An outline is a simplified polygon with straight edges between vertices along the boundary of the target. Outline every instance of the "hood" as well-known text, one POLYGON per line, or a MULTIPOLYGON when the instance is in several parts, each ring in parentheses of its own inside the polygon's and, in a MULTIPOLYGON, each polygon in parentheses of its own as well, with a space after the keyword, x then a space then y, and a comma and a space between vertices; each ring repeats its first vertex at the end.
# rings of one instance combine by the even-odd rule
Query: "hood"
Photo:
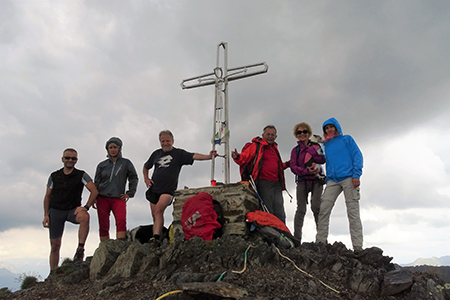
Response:
POLYGON ((106 143, 105 148, 108 149, 109 144, 113 143, 120 147, 121 149, 123 144, 120 138, 116 137, 111 137, 106 143))
POLYGON ((105 147, 107 151, 107 155, 106 156, 111 159, 109 155, 108 148, 108 146, 112 143, 113 143, 120 147, 119 148, 118 158, 121 158, 122 156, 122 146, 123 144, 120 138, 116 137, 111 137, 106 143, 105 147))
POLYGON ((327 120, 323 123, 322 128, 325 134, 324 128, 325 126, 330 124, 334 125, 337 129, 339 133, 339 135, 343 135, 343 132, 339 123, 334 117, 331 118, 327 120))

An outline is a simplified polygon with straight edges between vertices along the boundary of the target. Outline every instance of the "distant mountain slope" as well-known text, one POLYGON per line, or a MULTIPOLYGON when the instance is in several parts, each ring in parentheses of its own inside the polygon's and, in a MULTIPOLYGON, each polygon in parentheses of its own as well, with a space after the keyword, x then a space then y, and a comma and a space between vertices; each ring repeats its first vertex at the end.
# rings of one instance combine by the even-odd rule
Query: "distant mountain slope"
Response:
POLYGON ((450 266, 450 256, 442 256, 444 257, 436 258, 438 257, 426 258, 419 258, 417 259, 413 262, 412 263, 403 265, 404 266, 420 266, 424 265, 433 266, 450 266))
POLYGON ((16 282, 16 278, 20 277, 19 276, 18 274, 14 273, 13 273, 7 269, 3 268, 0 268, 0 288, 6 287, 10 289, 8 290, 14 291, 18 290, 20 287, 20 283, 16 282))
POLYGON ((435 257, 429 258, 417 258, 414 262, 409 264, 403 265, 403 267, 412 271, 413 272, 422 272, 436 274, 442 278, 445 282, 450 282, 450 256, 444 256, 439 258, 435 257))

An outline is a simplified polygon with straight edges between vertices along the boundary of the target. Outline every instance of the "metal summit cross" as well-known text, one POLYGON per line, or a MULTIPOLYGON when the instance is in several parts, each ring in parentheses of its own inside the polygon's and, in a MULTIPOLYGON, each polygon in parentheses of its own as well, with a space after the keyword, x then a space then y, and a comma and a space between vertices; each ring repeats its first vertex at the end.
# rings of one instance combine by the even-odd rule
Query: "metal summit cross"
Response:
MULTIPOLYGON (((230 160, 229 139, 230 133, 229 129, 228 106, 228 82, 239 79, 265 73, 268 71, 268 66, 265 62, 239 67, 228 69, 228 51, 226 42, 220 42, 217 47, 217 62, 213 72, 183 80, 181 84, 182 89, 188 89, 215 84, 215 97, 214 114, 213 135, 212 142, 214 151, 217 145, 225 144, 224 155, 220 155, 225 158, 225 184, 230 183, 230 160), (223 51, 223 67, 220 66, 220 58, 221 48, 223 51)), ((215 170, 215 160, 213 157, 211 168, 211 185, 215 185, 216 181, 214 180, 215 170)))

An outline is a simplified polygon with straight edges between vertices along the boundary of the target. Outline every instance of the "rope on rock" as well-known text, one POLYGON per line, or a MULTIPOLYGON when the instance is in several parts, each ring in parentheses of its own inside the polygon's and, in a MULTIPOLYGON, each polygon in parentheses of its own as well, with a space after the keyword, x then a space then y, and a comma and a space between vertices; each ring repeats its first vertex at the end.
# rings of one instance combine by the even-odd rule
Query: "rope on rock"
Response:
POLYGON ((255 246, 249 245, 246 250, 244 254, 244 266, 242 270, 240 271, 232 271, 232 272, 237 274, 241 274, 246 270, 247 262, 247 254, 250 248, 255 246))
MULTIPOLYGON (((234 273, 239 274, 243 274, 241 273, 245 272, 247 264, 247 254, 250 248, 255 246, 249 245, 246 250, 244 254, 244 266, 242 270, 240 271, 231 271, 234 273)), ((226 273, 228 271, 224 271, 219 277, 217 280, 217 282, 221 280, 226 273)))
POLYGON ((295 262, 293 261, 288 257, 282 254, 278 248, 276 247, 277 250, 280 256, 290 261, 294 266, 297 269, 303 273, 311 278, 316 279, 323 285, 329 289, 339 294, 340 294, 340 292, 326 284, 324 282, 308 273, 296 266, 295 262))
POLYGON ((182 290, 174 290, 176 291, 172 291, 165 294, 157 298, 156 300, 159 300, 164 298, 168 296, 174 294, 181 293, 184 291, 182 290))
MULTIPOLYGON (((280 250, 276 247, 275 247, 278 252, 280 256, 286 259, 292 263, 296 269, 297 269, 304 274, 311 278, 316 279, 323 285, 327 288, 335 292, 336 293, 340 294, 340 292, 333 288, 328 285, 319 279, 308 273, 303 270, 296 265, 295 262, 288 257, 282 254, 280 250)), ((233 270, 232 272, 237 274, 241 274, 246 271, 247 263, 247 255, 250 248, 254 247, 256 246, 250 245, 249 245, 246 250, 244 254, 244 265, 243 269, 239 271, 235 271, 233 270)), ((174 294, 183 292, 183 290, 175 290, 177 291, 172 291, 165 294, 157 298, 156 300, 159 300, 164 298, 167 296, 174 294)), ((227 271, 224 271, 219 277, 216 282, 219 282, 223 278, 227 271)))

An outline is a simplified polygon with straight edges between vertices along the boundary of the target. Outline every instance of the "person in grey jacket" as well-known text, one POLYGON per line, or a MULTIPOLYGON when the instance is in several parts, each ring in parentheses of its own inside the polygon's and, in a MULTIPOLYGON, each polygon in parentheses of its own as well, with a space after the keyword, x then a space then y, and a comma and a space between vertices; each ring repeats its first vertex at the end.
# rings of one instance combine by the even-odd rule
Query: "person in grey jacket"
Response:
POLYGON ((135 195, 137 189, 138 179, 137 173, 134 166, 130 160, 122 157, 122 141, 117 137, 113 137, 106 142, 107 159, 98 164, 95 175, 94 183, 97 188, 99 193, 96 204, 98 216, 100 241, 109 240, 110 214, 111 210, 115 218, 116 226, 116 239, 126 239, 126 202, 135 195), (128 179, 128 191, 125 190, 128 179))

